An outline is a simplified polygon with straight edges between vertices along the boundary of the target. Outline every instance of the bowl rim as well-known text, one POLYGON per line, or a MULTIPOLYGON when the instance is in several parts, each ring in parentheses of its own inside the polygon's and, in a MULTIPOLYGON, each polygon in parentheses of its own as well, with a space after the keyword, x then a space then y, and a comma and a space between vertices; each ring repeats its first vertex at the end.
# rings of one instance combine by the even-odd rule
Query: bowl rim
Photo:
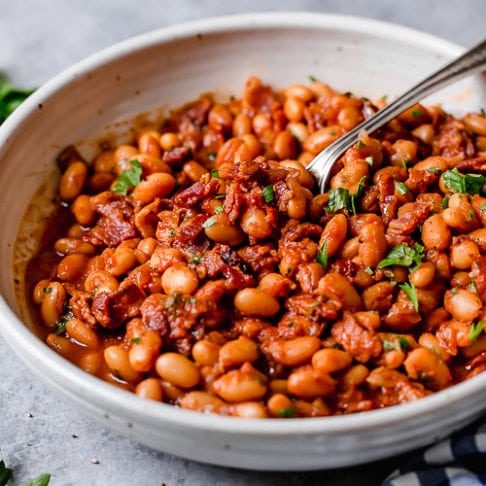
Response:
MULTIPOLYGON (((57 383, 65 383, 64 388, 70 392, 78 394, 80 390, 89 391, 92 403, 104 409, 116 408, 130 417, 136 417, 145 423, 170 423, 174 426, 191 428, 195 430, 236 434, 281 437, 290 434, 307 435, 347 433, 389 426, 420 415, 443 409, 478 393, 486 387, 486 373, 414 402, 366 412, 339 416, 300 418, 286 421, 278 420, 252 419, 238 420, 232 417, 189 411, 175 406, 142 399, 132 393, 118 388, 81 370, 51 349, 23 324, 1 295, 0 300, 0 332, 11 347, 43 380, 57 383), (36 363, 42 363, 42 371, 36 363)), ((23 126, 36 111, 40 104, 44 103, 60 89, 67 87, 84 76, 110 62, 161 43, 191 38, 198 35, 208 35, 253 29, 284 28, 312 28, 333 29, 362 34, 379 34, 384 38, 413 45, 420 49, 427 48, 447 56, 454 56, 462 52, 463 48, 446 40, 408 27, 362 17, 311 12, 266 12, 213 17, 178 24, 150 31, 124 40, 91 55, 58 74, 33 93, 0 127, 0 154, 17 130, 23 126)))

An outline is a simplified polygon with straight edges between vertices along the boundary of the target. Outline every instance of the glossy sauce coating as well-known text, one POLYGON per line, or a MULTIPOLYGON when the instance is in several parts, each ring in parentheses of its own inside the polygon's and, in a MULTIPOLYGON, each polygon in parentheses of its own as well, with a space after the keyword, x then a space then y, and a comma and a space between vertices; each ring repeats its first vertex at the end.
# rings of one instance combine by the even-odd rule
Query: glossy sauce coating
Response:
POLYGON ((277 92, 254 77, 247 79, 241 97, 222 104, 205 95, 171 114, 160 130, 142 131, 132 143, 103 149, 94 161, 84 161, 72 146, 60 154, 60 209, 50 223, 42 250, 29 266, 32 302, 43 325, 48 345, 92 374, 147 398, 202 412, 256 418, 285 418, 333 415, 365 411, 416 400, 473 376, 486 368, 486 309, 486 117, 474 112, 458 120, 436 107, 414 106, 371 137, 366 134, 340 159, 327 194, 314 193, 314 179, 304 168, 315 154, 375 111, 383 104, 339 92, 322 83, 296 84, 277 92))

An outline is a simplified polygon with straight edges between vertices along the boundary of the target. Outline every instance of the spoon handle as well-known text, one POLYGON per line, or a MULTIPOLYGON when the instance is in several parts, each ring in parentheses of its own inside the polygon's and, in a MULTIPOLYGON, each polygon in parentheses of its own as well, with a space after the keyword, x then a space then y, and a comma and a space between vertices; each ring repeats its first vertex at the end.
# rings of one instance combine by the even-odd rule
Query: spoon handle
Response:
POLYGON ((372 133, 408 108, 428 95, 451 83, 476 72, 486 68, 486 39, 480 43, 406 91, 394 101, 351 130, 317 155, 306 168, 315 176, 323 193, 329 180, 332 167, 340 156, 355 143, 358 136, 361 131, 372 133))

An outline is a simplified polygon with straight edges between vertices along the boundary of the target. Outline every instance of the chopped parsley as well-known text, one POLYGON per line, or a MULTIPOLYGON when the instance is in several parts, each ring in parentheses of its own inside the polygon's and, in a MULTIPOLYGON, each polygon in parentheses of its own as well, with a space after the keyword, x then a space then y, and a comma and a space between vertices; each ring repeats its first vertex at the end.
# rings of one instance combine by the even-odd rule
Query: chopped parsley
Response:
POLYGON ((295 416, 296 412, 295 408, 292 406, 288 406, 290 407, 286 407, 279 410, 278 413, 279 416, 285 418, 289 418, 295 416))
POLYGON ((480 194, 481 195, 485 194, 484 186, 486 183, 486 177, 479 174, 462 174, 456 168, 445 172, 442 177, 443 177, 445 187, 453 190, 458 193, 480 194))
POLYGON ((315 76, 311 75, 308 76, 310 81, 314 83, 314 82, 318 82, 318 80, 315 76))
POLYGON ((0 486, 5 486, 11 478, 12 476, 12 470, 9 468, 7 468, 3 460, 1 461, 0 462, 0 486))
POLYGON ((216 224, 216 219, 213 217, 211 217, 202 223, 202 227, 206 229, 209 228, 215 224, 216 224))
POLYGON ((50 293, 52 292, 52 288, 50 287, 44 287, 43 290, 44 293, 50 293))
POLYGON ((434 174, 438 174, 437 175, 442 173, 442 172, 439 168, 435 167, 431 167, 427 168, 427 171, 434 174))
POLYGON ((27 90, 16 88, 9 83, 0 75, 0 124, 2 124, 6 119, 34 90, 27 90))
POLYGON ((131 339, 130 343, 131 342, 133 344, 140 344, 141 342, 141 338, 139 337, 138 337, 131 339))
POLYGON ((417 295, 416 288, 412 283, 408 282, 404 283, 399 285, 399 286, 405 293, 411 302, 412 302, 414 310, 418 313, 419 307, 418 299, 417 295))
POLYGON ((217 200, 224 199, 226 196, 226 194, 217 194, 215 197, 215 199, 219 199, 217 200))
POLYGON ((442 200, 442 208, 444 209, 448 208, 449 202, 449 198, 445 197, 442 200))
POLYGON ((397 189, 401 195, 405 195, 409 191, 406 185, 402 182, 395 182, 395 185, 397 189))
POLYGON ((383 348, 385 352, 389 351, 396 350, 402 351, 407 349, 410 348, 410 344, 408 340, 404 337, 400 335, 395 335, 397 336, 392 336, 397 339, 386 339, 386 337, 383 341, 383 348))
POLYGON ((374 272, 372 267, 368 266, 367 266, 364 268, 364 272, 368 274, 369 275, 373 275, 374 272))
POLYGON ((140 162, 136 159, 128 161, 131 167, 130 169, 125 169, 116 180, 113 185, 111 189, 112 192, 125 195, 127 194, 129 189, 137 186, 140 182, 142 174, 142 168, 140 162))
POLYGON ((50 474, 43 474, 39 476, 24 484, 24 486, 46 486, 49 484, 51 476, 50 474))
POLYGON ((272 186, 270 185, 266 185, 262 191, 264 200, 266 203, 269 203, 273 201, 275 196, 274 190, 272 186))
POLYGON ((482 204, 479 208, 481 210, 486 210, 486 204, 482 204))
POLYGON ((412 117, 417 118, 423 115, 423 112, 419 109, 414 109, 411 111, 412 117))
POLYGON ((220 204, 222 205, 217 206, 214 211, 215 211, 216 214, 220 214, 224 211, 225 207, 224 204, 220 204))
POLYGON ((400 244, 394 247, 389 253, 386 258, 380 261, 377 268, 383 268, 389 266, 396 265, 408 267, 412 270, 418 267, 424 258, 424 247, 416 243, 413 247, 404 244, 400 244))
POLYGON ((219 171, 218 169, 214 169, 212 170, 211 170, 210 174, 212 178, 219 179, 219 171))
POLYGON ((367 156, 365 159, 366 163, 370 166, 373 166, 374 160, 373 161, 373 156, 367 156))
POLYGON ((343 188, 331 189, 329 193, 329 200, 327 208, 327 212, 336 212, 340 210, 345 210, 350 211, 354 215, 357 213, 356 208, 356 202, 361 195, 363 191, 364 182, 367 176, 364 176, 360 179, 356 193, 351 195, 348 189, 343 188))
POLYGON ((201 259, 202 258, 198 255, 194 255, 189 262, 190 263, 199 263, 201 259))
POLYGON ((64 310, 64 314, 61 316, 56 324, 55 330, 55 334, 59 335, 65 332, 67 324, 67 322, 75 317, 71 307, 68 305, 66 305, 64 310))
POLYGON ((322 245, 316 257, 316 261, 320 264, 325 268, 327 268, 328 260, 328 254, 327 249, 328 245, 328 241, 326 239, 322 245))
POLYGON ((476 341, 485 327, 486 321, 482 320, 477 323, 473 323, 470 328, 468 337, 470 341, 476 341))

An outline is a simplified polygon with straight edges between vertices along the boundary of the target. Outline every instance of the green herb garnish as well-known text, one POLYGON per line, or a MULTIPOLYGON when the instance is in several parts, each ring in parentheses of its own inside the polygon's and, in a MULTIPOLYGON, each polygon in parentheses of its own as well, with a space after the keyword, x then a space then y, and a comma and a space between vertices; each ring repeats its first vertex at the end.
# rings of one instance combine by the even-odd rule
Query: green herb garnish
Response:
POLYGON ((429 167, 431 168, 427 168, 427 171, 437 175, 442 173, 442 172, 439 168, 435 167, 429 167))
POLYGON ((272 186, 270 185, 266 185, 262 191, 264 200, 266 203, 269 203, 273 201, 275 196, 274 190, 272 186))
POLYGON ((56 324, 55 330, 55 334, 59 335, 65 332, 67 324, 67 322, 75 317, 71 307, 68 305, 66 305, 64 310, 64 314, 61 316, 56 324))
POLYGON ((11 478, 12 476, 12 470, 9 468, 7 468, 3 460, 1 461, 0 462, 0 486, 5 486, 11 478))
POLYGON ((329 200, 327 208, 327 212, 336 212, 340 210, 347 210, 355 215, 357 211, 356 210, 356 202, 361 195, 363 191, 364 183, 366 176, 364 176, 360 179, 356 193, 351 195, 348 189, 343 188, 331 189, 329 193, 329 200))
POLYGON ((116 180, 113 185, 111 191, 118 194, 126 195, 129 189, 137 186, 140 182, 142 174, 142 168, 140 162, 136 159, 128 161, 131 167, 130 169, 125 169, 116 180))
POLYGON ((372 156, 367 156, 365 159, 366 163, 370 166, 373 166, 374 161, 372 156))
POLYGON ((313 83, 318 81, 318 80, 315 76, 311 75, 308 76, 310 81, 313 82, 313 83))
POLYGON ((43 474, 39 476, 24 484, 24 486, 46 486, 49 484, 51 476, 50 474, 43 474))
POLYGON ((479 208, 481 210, 486 210, 486 204, 482 204, 479 208))
POLYGON ((211 170, 210 174, 212 178, 219 179, 219 171, 218 169, 214 169, 212 170, 211 170))
POLYGON ((287 418, 295 416, 296 412, 295 408, 291 406, 287 407, 286 407, 279 410, 278 414, 280 417, 287 418))
POLYGON ((52 288, 50 287, 44 287, 43 290, 44 293, 50 293, 52 292, 52 288))
POLYGON ((444 209, 448 208, 449 202, 449 198, 445 197, 442 200, 442 208, 444 209))
POLYGON ((462 174, 456 168, 446 171, 443 175, 444 183, 445 187, 452 189, 457 193, 484 194, 484 186, 486 183, 486 177, 479 174, 462 174))
POLYGON ((395 185, 397 189, 401 195, 405 195, 409 191, 406 185, 402 182, 395 182, 395 185))
POLYGON ((368 266, 367 266, 364 268, 364 272, 368 274, 369 275, 373 275, 374 272, 372 267, 368 266))
POLYGON ((328 244, 327 239, 322 245, 316 257, 316 261, 320 264, 325 268, 327 268, 328 258, 328 254, 327 250, 328 244))
POLYGON ((202 223, 202 227, 207 228, 205 229, 209 228, 215 224, 216 224, 216 222, 215 218, 211 217, 202 223))
POLYGON ((486 323, 486 320, 482 320, 477 323, 473 323, 470 328, 468 337, 470 341, 476 341, 480 335, 483 330, 486 323))
POLYGON ((222 205, 217 206, 214 211, 215 211, 216 214, 220 214, 224 211, 225 207, 224 204, 220 204, 222 205))
POLYGON ((201 258, 199 255, 194 255, 189 262, 190 263, 199 263, 201 258))
POLYGON ((9 83, 2 77, 0 75, 0 124, 4 122, 9 115, 35 90, 28 90, 20 89, 16 88, 9 83))
POLYGON ((390 251, 387 257, 379 262, 378 268, 383 268, 388 266, 397 265, 408 267, 412 270, 416 269, 421 263, 424 256, 424 247, 416 243, 412 248, 404 244, 399 244, 390 251))
POLYGON ((417 109, 413 109, 411 112, 412 116, 415 118, 419 117, 423 115, 423 112, 421 110, 417 109))
POLYGON ((405 293, 409 299, 412 303, 415 311, 418 312, 419 306, 418 299, 416 291, 416 287, 411 283, 409 282, 405 282, 407 283, 400 284, 399 286, 405 293))
POLYGON ((130 343, 131 342, 133 344, 140 344, 141 342, 141 338, 139 337, 138 337, 131 339, 130 343))

